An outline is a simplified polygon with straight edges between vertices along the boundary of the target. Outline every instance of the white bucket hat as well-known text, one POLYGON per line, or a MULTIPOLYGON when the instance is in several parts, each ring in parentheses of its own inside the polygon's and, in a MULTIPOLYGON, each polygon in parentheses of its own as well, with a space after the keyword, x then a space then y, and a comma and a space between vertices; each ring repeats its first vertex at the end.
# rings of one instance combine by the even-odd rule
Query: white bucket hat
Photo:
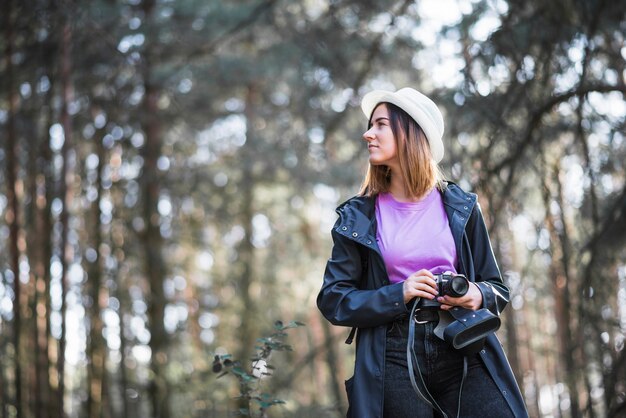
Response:
POLYGON ((402 109, 416 121, 418 125, 422 128, 429 143, 433 159, 438 163, 442 160, 444 153, 444 148, 442 140, 444 129, 444 123, 442 115, 435 103, 425 95, 412 88, 401 88, 395 92, 380 90, 371 91, 364 96, 361 102, 361 107, 367 118, 369 119, 377 105, 384 102, 391 103, 402 109))

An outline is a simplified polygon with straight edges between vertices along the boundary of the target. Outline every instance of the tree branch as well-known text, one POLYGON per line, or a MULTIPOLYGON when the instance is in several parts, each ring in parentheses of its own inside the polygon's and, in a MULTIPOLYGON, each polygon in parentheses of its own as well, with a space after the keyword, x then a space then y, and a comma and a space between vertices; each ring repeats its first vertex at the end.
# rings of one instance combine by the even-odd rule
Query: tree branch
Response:
POLYGON ((605 93, 613 92, 617 91, 626 94, 626 85, 592 84, 587 84, 560 94, 554 95, 541 106, 533 112, 527 129, 524 135, 524 139, 518 145, 509 155, 489 170, 489 175, 496 175, 507 166, 511 166, 511 173, 519 160, 519 157, 524 153, 525 149, 534 144, 533 134, 540 125, 541 119, 546 113, 550 112, 553 107, 568 100, 573 97, 588 94, 592 92, 605 93))

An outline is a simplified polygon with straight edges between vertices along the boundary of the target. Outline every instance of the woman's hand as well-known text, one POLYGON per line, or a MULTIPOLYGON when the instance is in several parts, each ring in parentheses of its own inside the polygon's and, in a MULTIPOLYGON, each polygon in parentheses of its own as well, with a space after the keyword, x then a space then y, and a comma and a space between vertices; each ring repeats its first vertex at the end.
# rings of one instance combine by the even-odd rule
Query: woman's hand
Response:
POLYGON ((448 296, 438 297, 437 300, 441 305, 441 310, 448 310, 456 306, 458 306, 469 309, 474 310, 478 310, 482 305, 482 294, 476 284, 470 281, 468 291, 464 296, 456 298, 448 296))
POLYGON ((412 274, 404 281, 403 286, 404 303, 406 304, 416 297, 424 298, 433 300, 438 295, 438 291, 434 276, 429 270, 423 269, 412 274))

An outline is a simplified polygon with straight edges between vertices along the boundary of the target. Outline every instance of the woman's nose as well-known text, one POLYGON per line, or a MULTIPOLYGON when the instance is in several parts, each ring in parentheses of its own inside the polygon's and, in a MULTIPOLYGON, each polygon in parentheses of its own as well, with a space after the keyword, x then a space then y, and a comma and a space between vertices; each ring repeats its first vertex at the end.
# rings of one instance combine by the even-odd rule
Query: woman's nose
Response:
POLYGON ((374 138, 374 136, 371 132, 371 129, 368 129, 363 135, 363 139, 368 142, 374 138))

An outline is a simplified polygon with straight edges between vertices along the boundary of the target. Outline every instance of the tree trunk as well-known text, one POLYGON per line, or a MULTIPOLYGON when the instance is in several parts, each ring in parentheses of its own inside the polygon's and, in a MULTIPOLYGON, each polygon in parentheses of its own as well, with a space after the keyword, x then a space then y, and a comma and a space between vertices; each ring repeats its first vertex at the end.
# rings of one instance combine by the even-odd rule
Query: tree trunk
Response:
MULTIPOLYGON (((188 329, 194 348, 201 356, 204 351, 201 337, 201 328, 199 324, 201 310, 198 302, 200 299, 199 293, 195 285, 190 281, 184 289, 184 298, 189 314, 188 329)), ((202 360, 203 364, 204 360, 202 360)))
MULTIPOLYGON (((519 386, 523 387, 523 371, 521 365, 519 352, 520 346, 518 335, 517 325, 515 320, 517 312, 509 305, 506 319, 504 321, 504 327, 506 331, 507 357, 519 386)), ((509 252, 509 258, 505 259, 502 249, 503 243, 508 242, 514 242, 509 235, 505 240, 501 235, 501 229, 496 229, 494 232, 496 244, 494 248, 495 255, 501 267, 501 271, 513 270, 516 264, 515 261, 514 247, 508 248, 509 252)), ((505 277, 502 279, 506 281, 505 277)))
MULTIPOLYGON (((250 293, 250 288, 254 271, 254 247, 252 243, 252 219, 254 215, 254 180, 252 168, 254 158, 255 136, 254 122, 256 117, 257 92, 254 86, 248 86, 245 103, 246 131, 246 142, 242 148, 243 170, 241 181, 238 189, 240 193, 240 220, 244 230, 244 235, 237 249, 238 262, 237 287, 237 293, 241 300, 241 323, 238 333, 240 348, 236 356, 246 368, 252 356, 255 338, 253 324, 256 313, 256 307, 250 293)), ((241 405, 247 408, 248 405, 241 405)))
MULTIPOLYGON (((150 365, 153 379, 148 389, 154 418, 169 418, 169 391, 166 373, 168 338, 164 325, 164 309, 167 302, 165 297, 163 285, 165 274, 165 264, 163 260, 163 239, 160 232, 160 216, 157 208, 160 194, 160 186, 157 161, 161 154, 162 140, 162 129, 159 117, 158 101, 161 91, 152 79, 153 45, 148 38, 143 56, 144 98, 142 111, 143 129, 145 133, 145 143, 142 149, 143 165, 141 180, 141 187, 143 202, 143 216, 145 227, 142 237, 145 256, 145 268, 149 289, 147 300, 150 337, 151 359, 150 365)), ((144 0, 143 7, 147 22, 151 22, 155 5, 155 0, 144 0)))
MULTIPOLYGON (((555 306, 555 317, 557 324, 557 335, 559 347, 559 357, 563 360, 565 368, 563 372, 565 381, 567 385, 571 402, 570 410, 572 418, 577 418, 581 416, 576 378, 579 374, 580 369, 576 361, 575 352, 581 349, 574 342, 572 329, 569 287, 573 285, 569 265, 569 241, 567 233, 567 226, 564 215, 560 218, 562 231, 558 231, 550 209, 552 201, 548 180, 544 180, 543 189, 543 197, 546 214, 545 221, 550 237, 550 245, 552 263, 550 267, 552 281, 552 289, 555 306)), ((564 210, 558 166, 554 166, 551 170, 547 170, 547 174, 553 173, 552 181, 557 185, 556 202, 561 212, 564 210)))
POLYGON ((336 345, 331 331, 331 327, 328 321, 321 321, 327 348, 326 353, 326 361, 329 371, 331 398, 333 399, 335 408, 338 413, 342 415, 343 407, 343 381, 340 364, 336 350, 336 345))
POLYGON ((143 207, 145 224, 145 230, 143 236, 143 245, 145 253, 145 267, 150 291, 147 298, 149 325, 151 334, 150 347, 152 352, 151 361, 151 368, 154 380, 151 384, 150 391, 154 416, 158 418, 169 418, 169 409, 167 379, 165 373, 165 366, 167 362, 167 336, 164 326, 164 310, 166 303, 163 286, 165 266, 162 257, 163 240, 160 231, 160 219, 157 207, 160 194, 157 169, 157 160, 160 154, 161 146, 161 135, 156 104, 158 97, 158 91, 150 84, 146 82, 145 91, 145 114, 147 118, 147 122, 144 128, 146 135, 146 142, 143 149, 144 167, 142 178, 143 207))
MULTIPOLYGON (((522 318, 520 330, 519 329, 520 339, 524 345, 524 356, 522 357, 525 361, 526 369, 531 373, 534 396, 532 400, 529 400, 525 395, 525 399, 528 409, 530 416, 539 416, 540 407, 539 406, 539 393, 540 387, 538 375, 537 358, 532 346, 532 340, 531 336, 533 333, 529 319, 531 315, 528 311, 528 307, 525 303, 522 309, 521 318, 522 318)), ((524 391, 524 386, 523 384, 519 387, 524 391)))
POLYGON ((101 139, 97 138, 96 142, 98 161, 96 179, 97 196, 91 206, 91 223, 88 227, 90 240, 90 246, 95 252, 95 260, 89 260, 86 269, 88 273, 87 290, 91 300, 91 305, 89 310, 90 326, 87 344, 88 372, 88 384, 87 417, 92 418, 102 418, 106 401, 103 397, 104 393, 104 386, 106 351, 106 347, 102 332, 103 328, 103 322, 101 316, 101 310, 105 308, 106 296, 102 287, 102 263, 100 255, 100 248, 102 243, 101 222, 101 211, 100 206, 103 192, 102 183, 102 169, 105 156, 105 149, 101 139))
MULTIPOLYGON (((52 223, 50 219, 49 205, 43 190, 43 196, 41 191, 37 194, 36 235, 34 241, 39 254, 36 259, 36 263, 34 267, 36 287, 35 300, 36 333, 36 350, 37 388, 36 417, 45 418, 49 416, 49 408, 51 392, 49 381, 49 369, 50 365, 48 353, 49 345, 49 331, 50 308, 48 301, 50 275, 47 262, 51 257, 51 249, 49 233, 52 223)), ((43 188, 46 188, 46 175, 42 175, 43 188)))
POLYGON ((62 31, 61 44, 61 52, 60 75, 62 90, 61 124, 64 132, 64 141, 62 149, 62 172, 60 192, 63 202, 63 209, 60 215, 61 231, 61 264, 62 268, 61 287, 61 334, 59 343, 58 360, 57 366, 58 372, 58 417, 64 417, 65 369, 66 327, 65 322, 66 313, 67 279, 68 266, 74 256, 68 241, 69 225, 69 214, 72 201, 72 196, 74 157, 72 139, 73 129, 68 107, 73 98, 71 75, 71 53, 72 31, 70 22, 65 18, 62 31))
MULTIPOLYGON (((39 332, 38 343, 40 347, 41 378, 44 390, 41 407, 43 417, 53 416, 54 389, 51 385, 51 371, 53 367, 50 355, 51 342, 54 341, 52 334, 50 321, 52 310, 50 287, 51 275, 49 264, 53 254, 53 248, 51 234, 53 227, 53 220, 51 214, 51 207, 54 196, 53 185, 52 151, 50 147, 50 140, 42 142, 43 152, 43 159, 46 163, 46 171, 44 171, 45 203, 40 213, 41 222, 42 254, 40 267, 42 270, 41 283, 37 288, 41 296, 38 307, 38 315, 41 308, 44 320, 38 319, 39 332)), ((53 107, 50 102, 49 113, 49 121, 52 120, 53 107)), ((46 140, 47 136, 48 129, 46 129, 46 140)), ((49 99, 52 100, 52 94, 49 99)), ((52 124, 48 123, 47 127, 52 124)))
MULTIPOLYGON (((119 392, 122 403, 121 418, 130 418, 129 397, 127 391, 129 387, 126 366, 126 341, 124 333, 125 329, 124 315, 126 303, 126 298, 122 291, 123 287, 117 266, 111 273, 112 277, 116 284, 111 291, 111 297, 115 297, 119 302, 118 314, 120 323, 119 335, 120 341, 120 361, 119 392)), ((123 258, 118 255, 123 254, 122 248, 115 248, 115 238, 112 240, 113 252, 117 258, 118 265, 123 262, 123 258)))
MULTIPOLYGON (((51 209, 53 176, 51 166, 51 154, 49 132, 54 116, 52 87, 41 100, 40 109, 47 109, 40 131, 32 136, 36 138, 29 152, 30 204, 28 208, 27 221, 29 240, 28 251, 34 292, 32 300, 32 309, 34 320, 33 332, 34 356, 34 387, 32 396, 34 397, 34 417, 39 418, 48 418, 51 410, 50 361, 48 352, 50 338, 49 321, 50 317, 49 294, 50 271, 48 264, 52 256, 52 239, 50 235, 52 228, 51 209)), ((51 41, 41 45, 41 55, 46 69, 51 75, 54 50, 51 41)))
MULTIPOLYGON (((6 389, 7 387, 4 370, 6 369, 4 362, 0 359, 0 413, 2 418, 7 418, 8 416, 9 396, 6 389)), ((6 345, 4 336, 0 333, 0 346, 5 347, 6 345)))
MULTIPOLYGON (((39 214, 41 206, 45 206, 45 202, 39 203, 39 184, 43 181, 43 176, 37 165, 40 155, 39 138, 29 133, 28 136, 33 138, 32 142, 28 144, 27 154, 29 159, 26 177, 28 194, 28 203, 25 208, 24 225, 26 231, 28 244, 26 250, 31 268, 29 274, 29 316, 31 321, 29 332, 31 337, 27 344, 27 352, 32 354, 32 358, 29 362, 30 405, 33 411, 32 415, 38 418, 42 417, 42 400, 43 390, 41 378, 42 374, 41 353, 41 347, 39 343, 40 313, 46 313, 38 310, 40 298, 40 293, 38 289, 41 285, 42 275, 41 263, 42 243, 41 227, 42 223, 39 214)), ((34 125, 29 128, 34 130, 34 125)))
POLYGON ((13 0, 7 0, 5 7, 5 30, 6 42, 5 57, 6 89, 8 96, 7 101, 8 105, 6 141, 6 156, 7 205, 5 220, 9 228, 9 265, 13 274, 13 290, 14 294, 13 307, 13 333, 14 363, 14 404, 17 418, 21 417, 24 410, 22 403, 22 374, 20 357, 21 353, 21 293, 19 260, 20 256, 19 245, 19 207, 18 196, 20 185, 18 185, 18 168, 19 156, 15 121, 18 96, 14 86, 12 58, 13 54, 13 0))

